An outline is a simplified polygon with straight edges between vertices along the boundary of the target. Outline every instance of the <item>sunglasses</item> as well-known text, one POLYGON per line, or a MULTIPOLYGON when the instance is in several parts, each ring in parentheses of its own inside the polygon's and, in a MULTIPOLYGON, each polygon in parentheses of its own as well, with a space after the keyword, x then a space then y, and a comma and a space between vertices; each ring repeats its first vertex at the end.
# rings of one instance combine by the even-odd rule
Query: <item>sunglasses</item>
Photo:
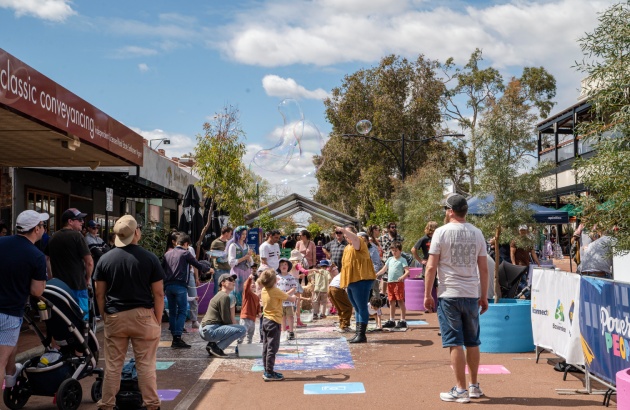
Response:
POLYGON ((224 281, 235 282, 235 279, 231 277, 230 278, 224 279, 224 281))
POLYGON ((395 229, 398 227, 395 225, 391 226, 389 226, 389 229, 395 229))
POLYGON ((335 232, 335 234, 340 235, 344 233, 342 232, 339 231, 335 232))

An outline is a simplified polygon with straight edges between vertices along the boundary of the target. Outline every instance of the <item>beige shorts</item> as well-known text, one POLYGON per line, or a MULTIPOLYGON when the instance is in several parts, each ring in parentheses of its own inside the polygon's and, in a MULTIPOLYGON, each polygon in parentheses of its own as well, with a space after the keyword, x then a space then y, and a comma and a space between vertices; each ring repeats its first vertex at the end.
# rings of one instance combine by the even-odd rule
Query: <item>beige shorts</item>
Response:
POLYGON ((290 306, 286 306, 284 307, 283 308, 283 314, 282 312, 283 317, 293 317, 294 315, 294 307, 290 306))

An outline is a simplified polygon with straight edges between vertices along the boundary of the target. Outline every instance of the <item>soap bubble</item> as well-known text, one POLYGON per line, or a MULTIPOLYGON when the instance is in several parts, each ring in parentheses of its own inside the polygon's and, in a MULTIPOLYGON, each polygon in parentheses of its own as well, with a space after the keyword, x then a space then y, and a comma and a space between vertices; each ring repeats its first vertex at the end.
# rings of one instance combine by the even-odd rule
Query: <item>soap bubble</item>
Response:
POLYGON ((304 117, 301 108, 295 99, 285 99, 278 105, 278 110, 283 118, 284 125, 280 133, 280 137, 277 143, 273 147, 262 150, 255 154, 253 160, 254 164, 261 168, 271 171, 278 171, 284 168, 294 156, 301 155, 301 148, 300 143, 302 139, 304 130, 304 117))
POLYGON ((365 119, 358 122, 357 121, 356 128, 357 132, 363 135, 367 135, 371 130, 372 129, 372 125, 370 121, 365 119))

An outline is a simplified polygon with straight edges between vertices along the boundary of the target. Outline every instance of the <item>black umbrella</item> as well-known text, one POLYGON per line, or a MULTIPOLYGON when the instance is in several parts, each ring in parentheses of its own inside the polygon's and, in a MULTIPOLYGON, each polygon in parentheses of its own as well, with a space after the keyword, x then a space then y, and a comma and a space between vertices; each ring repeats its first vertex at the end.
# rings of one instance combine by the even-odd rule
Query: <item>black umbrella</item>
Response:
POLYGON ((189 184, 183 199, 183 212, 180 218, 178 229, 181 232, 187 233, 191 238, 192 244, 196 244, 198 240, 204 225, 203 217, 200 211, 200 200, 199 195, 193 184, 189 184))

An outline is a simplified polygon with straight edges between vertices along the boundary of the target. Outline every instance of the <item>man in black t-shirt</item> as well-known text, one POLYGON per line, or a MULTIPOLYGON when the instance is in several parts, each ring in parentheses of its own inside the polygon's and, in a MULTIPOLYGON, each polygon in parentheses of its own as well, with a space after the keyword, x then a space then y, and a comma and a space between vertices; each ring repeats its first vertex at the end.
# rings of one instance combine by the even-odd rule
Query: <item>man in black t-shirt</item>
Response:
POLYGON ((121 373, 129 343, 131 341, 139 377, 138 382, 147 409, 158 409, 160 405, 156 377, 156 355, 161 333, 161 320, 164 307, 163 271, 157 256, 137 245, 142 233, 133 217, 126 214, 118 220, 114 227, 116 248, 103 255, 97 265, 94 276, 97 302, 104 318, 104 344, 106 367, 101 399, 97 404, 100 409, 113 409, 116 403, 116 398, 120 385, 121 373))
POLYGON ((44 292, 46 277, 46 262, 44 254, 33 244, 40 240, 44 232, 44 227, 50 215, 44 213, 38 213, 32 210, 28 210, 19 214, 16 220, 16 235, 0 237, 0 285, 0 384, 4 379, 6 390, 14 387, 23 365, 15 363, 18 340, 22 323, 26 302, 29 295, 40 296, 44 292))
POLYGON ((89 309, 87 288, 91 285, 91 278, 94 265, 90 251, 81 232, 86 214, 75 208, 70 208, 61 215, 62 229, 54 233, 45 249, 45 253, 49 262, 52 277, 58 278, 68 285, 84 314, 86 320, 89 309))

